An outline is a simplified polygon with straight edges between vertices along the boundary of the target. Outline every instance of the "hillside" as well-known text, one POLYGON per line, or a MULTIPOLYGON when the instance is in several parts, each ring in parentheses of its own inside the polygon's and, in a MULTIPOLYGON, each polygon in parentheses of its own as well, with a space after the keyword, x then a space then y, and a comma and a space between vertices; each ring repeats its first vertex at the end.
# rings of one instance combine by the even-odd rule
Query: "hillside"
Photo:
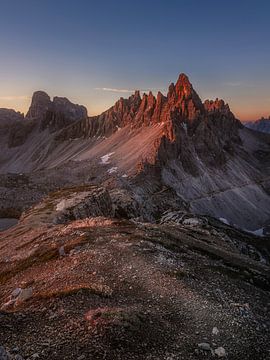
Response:
MULTIPOLYGON (((55 192, 23 214, 17 226, 5 231, 0 238, 0 319, 1 323, 0 342, 4 347, 0 348, 1 359, 109 359, 113 360, 120 359, 203 359, 214 358, 262 360, 269 358, 269 295, 270 283, 269 262, 270 256, 269 239, 262 239, 250 234, 241 232, 210 217, 194 215, 177 211, 164 214, 158 223, 145 223, 120 217, 120 208, 116 197, 104 188, 93 186, 81 186, 55 192)), ((126 209, 132 205, 126 202, 126 209)))

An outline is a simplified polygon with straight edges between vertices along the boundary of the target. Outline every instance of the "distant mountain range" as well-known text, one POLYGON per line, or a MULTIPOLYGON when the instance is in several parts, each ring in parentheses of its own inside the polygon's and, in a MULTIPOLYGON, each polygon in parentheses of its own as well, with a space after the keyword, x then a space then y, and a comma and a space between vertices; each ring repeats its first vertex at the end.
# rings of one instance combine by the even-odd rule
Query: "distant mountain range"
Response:
POLYGON ((254 121, 246 122, 242 123, 247 127, 254 130, 267 133, 270 133, 270 115, 268 119, 263 117, 261 119, 254 121))
POLYGON ((11 110, 0 110, 0 171, 2 178, 2 208, 12 208, 15 190, 10 191, 10 182, 23 184, 24 191, 16 194, 16 206, 23 209, 39 199, 52 189, 83 183, 103 184, 113 189, 121 189, 133 199, 135 204, 131 214, 151 221, 156 220, 165 210, 180 209, 225 219, 230 223, 253 230, 263 227, 270 220, 270 136, 246 128, 235 117, 223 100, 208 100, 203 103, 185 74, 180 74, 176 84, 170 84, 166 97, 159 92, 156 97, 151 93, 142 95, 137 91, 127 99, 120 98, 112 107, 98 116, 88 117, 85 107, 73 104, 66 98, 55 97, 52 101, 48 95, 41 91, 34 93, 29 111, 25 117, 11 110))

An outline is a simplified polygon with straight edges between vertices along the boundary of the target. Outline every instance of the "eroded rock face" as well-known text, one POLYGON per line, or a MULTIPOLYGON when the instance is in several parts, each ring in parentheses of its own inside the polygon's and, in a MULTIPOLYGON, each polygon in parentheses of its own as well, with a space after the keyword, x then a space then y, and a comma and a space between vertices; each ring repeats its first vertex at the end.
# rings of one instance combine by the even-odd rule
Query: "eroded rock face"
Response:
POLYGON ((169 87, 167 97, 163 96, 159 91, 156 98, 152 93, 140 95, 138 91, 126 100, 122 98, 111 108, 99 116, 83 120, 64 129, 59 133, 58 138, 63 140, 71 138, 86 137, 93 137, 98 138, 107 137, 119 129, 128 125, 134 130, 148 126, 162 126, 162 135, 157 137, 154 150, 149 149, 149 153, 143 161, 153 164, 165 164, 171 159, 180 159, 183 167, 187 172, 195 176, 199 172, 196 168, 196 157, 199 156, 208 166, 219 166, 225 163, 227 158, 233 155, 235 145, 241 142, 238 132, 242 125, 233 115, 228 105, 222 100, 217 99, 213 101, 208 100, 203 104, 186 75, 181 73, 175 85, 173 82, 169 87))
POLYGON ((89 217, 107 216, 109 217, 114 215, 114 212, 111 199, 109 194, 106 189, 93 186, 80 193, 72 192, 68 196, 61 199, 56 205, 56 212, 54 222, 59 223, 64 223, 71 220, 88 218, 89 217))
POLYGON ((20 221, 26 223, 55 223, 65 223, 72 220, 82 219, 90 217, 106 216, 110 217, 114 216, 114 210, 109 192, 105 188, 89 185, 87 186, 82 186, 71 188, 62 189, 51 194, 40 203, 36 205, 22 215, 20 221))
POLYGON ((35 129, 36 125, 34 120, 22 120, 24 121, 16 122, 10 129, 8 140, 8 144, 9 148, 16 147, 23 145, 31 134, 34 129, 35 129))
POLYGON ((140 214, 139 208, 139 204, 136 201, 127 190, 123 189, 115 189, 110 191, 110 195, 112 200, 115 214, 116 217, 129 219, 130 218, 135 218, 139 216, 140 214))
POLYGON ((0 127, 6 126, 10 126, 14 124, 15 122, 23 120, 24 118, 23 114, 14 110, 10 109, 0 108, 0 127))
POLYGON ((53 131, 58 130, 70 124, 71 122, 82 119, 87 118, 87 110, 84 106, 80 105, 74 104, 64 97, 54 97, 52 102, 48 94, 42 91, 38 91, 33 94, 31 105, 27 114, 25 118, 29 119, 42 120, 41 127, 41 131, 48 127, 53 131))
POLYGON ((88 117, 87 116, 87 110, 84 106, 76 104, 74 104, 64 97, 55 97, 53 98, 52 107, 53 111, 58 112, 56 113, 61 113, 65 114, 66 117, 71 120, 77 120, 88 117))
POLYGON ((40 128, 42 131, 48 128, 51 133, 62 129, 79 120, 86 119, 87 117, 87 110, 84 106, 71 103, 67 98, 61 97, 54 97, 54 98, 44 116, 41 123, 40 128))
POLYGON ((36 91, 33 95, 30 107, 24 119, 23 115, 12 110, 0 109, 0 128, 1 126, 1 116, 4 117, 3 123, 13 122, 8 135, 8 147, 17 147, 23 145, 31 135, 34 129, 38 129, 40 132, 48 129, 50 133, 52 133, 60 130, 79 120, 87 118, 87 110, 84 106, 71 103, 67 98, 61 97, 54 97, 52 102, 49 95, 42 91, 36 91), (19 120, 23 120, 25 121, 17 121, 19 120))
POLYGON ((37 119, 41 118, 45 115, 51 104, 51 102, 50 98, 48 94, 42 91, 35 91, 33 95, 31 104, 29 109, 26 115, 26 118, 31 119, 37 119))

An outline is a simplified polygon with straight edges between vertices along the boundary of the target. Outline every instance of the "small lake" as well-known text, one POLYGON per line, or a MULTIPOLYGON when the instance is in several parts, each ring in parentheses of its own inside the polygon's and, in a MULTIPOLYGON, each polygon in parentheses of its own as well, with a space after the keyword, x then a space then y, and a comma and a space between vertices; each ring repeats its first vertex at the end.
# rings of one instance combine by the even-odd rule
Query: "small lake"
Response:
POLYGON ((0 218, 0 231, 3 231, 17 224, 18 223, 18 219, 12 218, 0 218))

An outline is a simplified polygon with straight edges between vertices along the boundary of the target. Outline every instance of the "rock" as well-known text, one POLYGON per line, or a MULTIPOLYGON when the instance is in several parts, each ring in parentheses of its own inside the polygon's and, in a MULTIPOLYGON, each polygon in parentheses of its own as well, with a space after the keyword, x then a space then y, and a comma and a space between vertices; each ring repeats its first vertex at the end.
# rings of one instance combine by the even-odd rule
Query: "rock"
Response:
POLYGON ((16 354, 14 357, 14 360, 24 360, 24 359, 20 354, 16 354))
POLYGON ((60 257, 64 257, 66 255, 65 251, 64 246, 61 246, 59 249, 59 255, 60 257))
POLYGON ((40 357, 38 353, 34 353, 31 357, 31 359, 39 359, 40 357))
POLYGON ((8 136, 8 144, 9 148, 16 147, 18 147, 24 144, 31 135, 36 125, 35 122, 31 121, 25 121, 25 118, 24 121, 16 122, 14 124, 10 129, 8 136))
POLYGON ((16 301, 16 299, 11 299, 5 303, 1 306, 1 310, 6 310, 14 306, 14 305, 16 301))
POLYGON ((31 298, 33 294, 33 290, 32 287, 28 287, 30 288, 21 289, 21 291, 17 298, 16 299, 16 304, 18 304, 27 300, 31 298))
POLYGON ((211 347, 209 343, 199 343, 198 346, 201 350, 207 351, 211 351, 211 347))
POLYGON ((183 220, 183 225, 196 226, 202 225, 201 224, 201 223, 200 219, 194 217, 192 218, 191 218, 183 220))
POLYGON ((22 290, 21 288, 16 288, 16 290, 15 288, 11 294, 12 299, 13 298, 17 298, 20 294, 22 290))
POLYGON ((51 101, 49 96, 43 91, 35 91, 33 95, 30 107, 26 115, 26 118, 31 119, 37 119, 41 118, 45 115, 51 104, 51 101))
POLYGON ((214 354, 218 356, 220 358, 224 357, 226 356, 226 352, 224 348, 222 347, 218 347, 218 348, 214 350, 214 354))
POLYGON ((114 211, 112 203, 111 198, 108 191, 104 188, 95 186, 87 186, 80 189, 73 189, 71 188, 65 192, 61 193, 61 192, 53 194, 56 204, 56 212, 54 216, 54 223, 64 223, 70 220, 78 219, 82 219, 90 217, 96 217, 101 216, 110 217, 114 216, 114 211))
POLYGON ((87 357, 84 355, 82 355, 78 357, 77 360, 83 360, 87 357))
POLYGON ((0 108, 0 128, 14 126, 15 123, 19 121, 22 121, 24 118, 23 114, 14 110, 10 109, 0 108))
POLYGON ((229 115, 230 113, 230 109, 228 104, 224 104, 226 103, 222 100, 217 98, 215 101, 211 100, 207 100, 204 102, 204 106, 207 111, 207 112, 211 113, 212 112, 220 112, 226 115, 229 115))
POLYGON ((87 118, 87 110, 84 106, 76 104, 74 104, 64 97, 55 97, 53 98, 52 107, 52 111, 56 113, 60 113, 64 114, 66 118, 73 121, 82 119, 87 118))
POLYGON ((206 225, 208 220, 203 217, 204 216, 198 217, 200 216, 195 217, 193 214, 181 211, 166 211, 166 212, 162 214, 160 221, 161 224, 171 223, 182 224, 186 226, 199 226, 206 225))
POLYGON ((40 130, 44 130, 49 127, 50 133, 61 129, 75 121, 80 120, 87 118, 87 110, 84 106, 80 105, 74 104, 64 97, 54 97, 52 102, 48 94, 42 91, 38 91, 33 94, 32 99, 31 105, 28 112, 27 111, 26 120, 34 120, 34 125, 37 120, 41 121, 40 122, 40 130))
POLYGON ((134 198, 130 195, 128 191, 124 189, 114 189, 110 191, 110 194, 115 212, 115 216, 117 217, 124 218, 133 218, 138 217, 139 213, 138 205, 134 198))
POLYGON ((10 360, 10 358, 8 354, 3 346, 0 346, 0 360, 10 360))
POLYGON ((219 331, 217 327, 213 327, 212 332, 213 335, 218 335, 219 331))

